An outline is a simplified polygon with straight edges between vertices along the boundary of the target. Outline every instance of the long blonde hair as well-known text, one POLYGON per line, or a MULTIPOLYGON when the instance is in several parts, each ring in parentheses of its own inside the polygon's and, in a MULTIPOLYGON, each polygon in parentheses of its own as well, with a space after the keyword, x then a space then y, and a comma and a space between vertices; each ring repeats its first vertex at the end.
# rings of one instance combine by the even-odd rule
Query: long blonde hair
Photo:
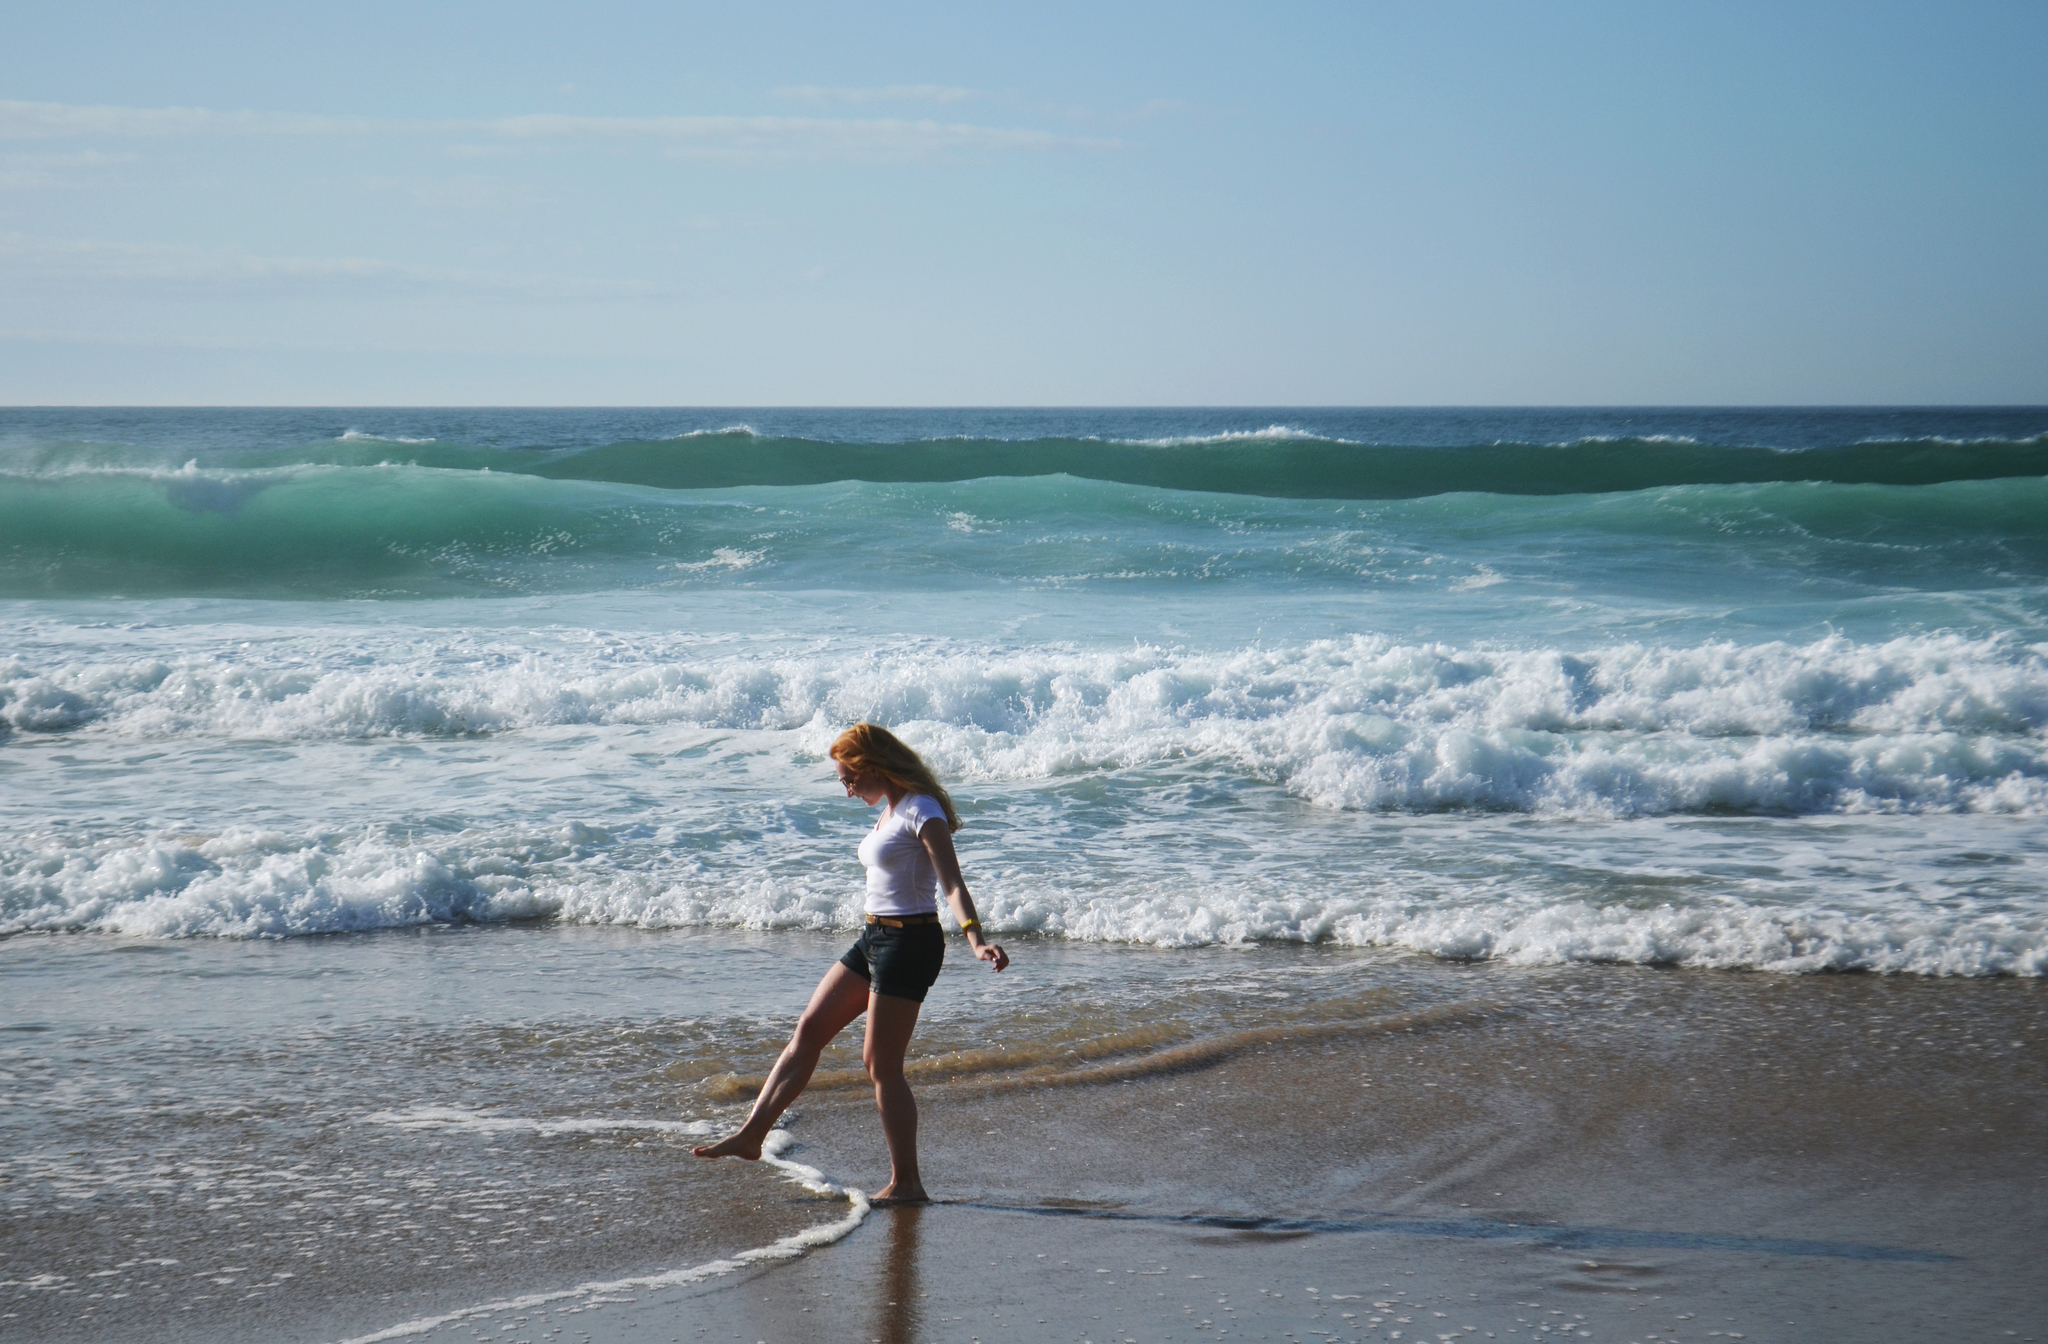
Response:
POLYGON ((953 800, 918 753, 885 728, 869 722, 859 722, 840 734, 830 747, 829 755, 857 773, 873 772, 911 793, 928 795, 941 805, 951 831, 959 830, 962 824, 953 800))

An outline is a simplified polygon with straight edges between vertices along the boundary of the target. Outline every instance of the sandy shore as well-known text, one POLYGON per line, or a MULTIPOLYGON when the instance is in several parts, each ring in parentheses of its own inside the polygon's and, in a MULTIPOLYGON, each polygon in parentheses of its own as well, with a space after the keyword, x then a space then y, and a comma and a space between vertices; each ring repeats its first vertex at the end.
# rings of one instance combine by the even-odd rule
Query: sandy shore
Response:
MULTIPOLYGON (((1752 974, 1591 966, 1530 969, 1310 948, 1186 952, 1022 941, 1013 973, 944 976, 913 1048, 928 1185, 944 1203, 920 1212, 879 1211, 834 1244, 708 1276, 694 1269, 847 1220, 854 1207, 765 1165, 697 1162, 687 1146, 736 1116, 835 938, 570 930, 239 945, 184 943, 88 957, 70 943, 8 943, 9 983, 37 999, 36 1020, 7 1036, 9 1147, 0 1153, 0 1332, 38 1341, 335 1341, 373 1336, 518 1340, 852 1338, 914 1340, 1397 1337, 1579 1335, 1600 1339, 2030 1338, 2048 1304, 2048 983, 1752 974), (494 1015, 448 1030, 446 998, 485 983, 494 1015)), ((790 1120, 791 1156, 846 1187, 878 1188, 886 1158, 850 1032, 790 1120)))
MULTIPOLYGON (((1540 972, 1436 968, 1463 977, 1465 1012, 1367 1022, 1296 1039, 1254 1040, 1103 1082, 1075 1069, 1016 1087, 998 1070, 925 1086, 923 1096, 927 1181, 946 1202, 923 1210, 878 1210, 847 1239, 804 1256, 677 1290, 601 1294, 441 1325, 436 1336, 534 1340, 1015 1340, 1572 1338, 1776 1341, 1898 1337, 2035 1339, 2048 1312, 2048 996, 2039 984, 1693 974, 1599 968, 1540 972)), ((848 1089, 814 1093, 793 1126, 797 1156, 856 1185, 880 1183, 880 1140, 865 1098, 848 1089)))
MULTIPOLYGON (((669 1340, 1130 1340, 1486 1337, 1502 1339, 1555 1335, 1600 1339, 1802 1339, 1880 1337, 1909 1323, 1896 1312, 1860 1309, 1862 1291, 1888 1271, 1837 1262, 1809 1265, 1778 1248, 1753 1251, 1692 1247, 1592 1246, 1609 1233, 1574 1229, 1575 1245, 1427 1233, 1390 1222, 1373 1231, 1240 1231, 1218 1226, 1046 1218, 981 1208, 943 1206, 922 1211, 880 1210, 862 1232, 831 1251, 697 1293, 618 1300, 574 1313, 516 1313, 472 1323, 478 1331, 520 1339, 669 1340)), ((1922 1262, 1886 1292, 1894 1301, 1941 1296, 1942 1264, 1922 1262)), ((1933 1326, 1983 1330, 1979 1313, 1909 1312, 1933 1326)))

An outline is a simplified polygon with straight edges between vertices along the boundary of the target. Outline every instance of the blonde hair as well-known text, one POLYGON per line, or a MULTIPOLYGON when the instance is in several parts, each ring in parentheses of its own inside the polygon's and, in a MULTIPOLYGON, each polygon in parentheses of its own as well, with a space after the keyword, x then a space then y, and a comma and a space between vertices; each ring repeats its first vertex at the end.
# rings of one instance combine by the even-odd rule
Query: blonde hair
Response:
POLYGON ((911 793, 930 796, 942 806, 950 830, 957 831, 962 824, 953 800, 921 757, 886 728, 867 722, 859 722, 840 734, 830 747, 829 755, 857 773, 873 772, 911 793))

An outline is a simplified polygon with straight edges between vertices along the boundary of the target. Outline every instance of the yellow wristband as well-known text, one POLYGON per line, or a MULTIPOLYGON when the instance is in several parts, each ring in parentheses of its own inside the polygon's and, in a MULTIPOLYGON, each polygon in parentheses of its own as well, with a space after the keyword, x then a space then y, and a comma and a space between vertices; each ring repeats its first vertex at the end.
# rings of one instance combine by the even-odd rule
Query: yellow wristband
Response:
POLYGON ((964 935, 969 930, 981 928, 981 922, 977 919, 970 919, 961 922, 960 929, 964 935))

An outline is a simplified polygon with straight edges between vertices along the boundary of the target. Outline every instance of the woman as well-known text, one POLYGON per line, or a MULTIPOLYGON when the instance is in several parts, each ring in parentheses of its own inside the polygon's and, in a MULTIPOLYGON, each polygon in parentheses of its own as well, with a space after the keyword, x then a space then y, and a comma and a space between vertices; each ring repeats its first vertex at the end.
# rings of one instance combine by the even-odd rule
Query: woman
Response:
POLYGON ((836 739, 829 751, 846 792, 871 806, 886 799, 887 806, 857 851, 867 872, 866 927, 851 949, 824 974, 740 1131, 718 1143, 693 1148, 695 1156, 758 1159, 767 1132, 806 1086, 827 1043, 862 1013, 868 1014, 862 1060, 874 1087, 892 1167, 892 1179, 873 1199, 874 1204, 926 1202, 916 1154, 917 1111, 902 1068, 923 998, 937 978, 944 955, 944 936, 938 921, 937 895, 942 889, 976 957, 1002 971, 1010 962, 1001 946, 984 941, 971 896, 963 880, 950 834, 961 824, 951 799, 918 754, 881 726, 860 722, 836 739))

